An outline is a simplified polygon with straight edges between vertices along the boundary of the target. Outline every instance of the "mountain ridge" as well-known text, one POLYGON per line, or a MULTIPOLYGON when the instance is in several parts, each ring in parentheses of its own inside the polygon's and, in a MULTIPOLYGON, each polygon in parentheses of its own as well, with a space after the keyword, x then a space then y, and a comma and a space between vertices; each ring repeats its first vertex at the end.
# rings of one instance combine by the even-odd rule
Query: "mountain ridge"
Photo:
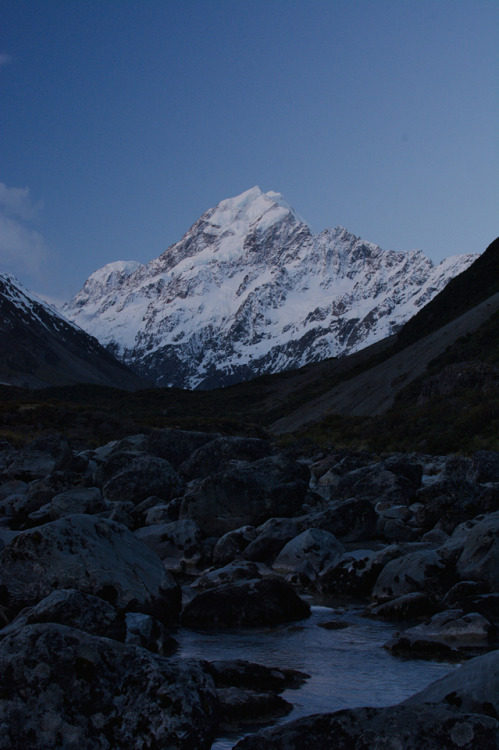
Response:
POLYGON ((448 281, 471 264, 477 254, 452 256, 436 266, 420 251, 386 251, 340 227, 315 234, 279 194, 255 187, 234 198, 226 199, 204 213, 179 241, 145 265, 119 261, 93 273, 75 298, 62 309, 65 315, 91 334, 135 371, 159 385, 193 389, 210 389, 243 381, 262 374, 297 368, 310 362, 351 353, 399 330, 403 323, 439 292, 448 281))

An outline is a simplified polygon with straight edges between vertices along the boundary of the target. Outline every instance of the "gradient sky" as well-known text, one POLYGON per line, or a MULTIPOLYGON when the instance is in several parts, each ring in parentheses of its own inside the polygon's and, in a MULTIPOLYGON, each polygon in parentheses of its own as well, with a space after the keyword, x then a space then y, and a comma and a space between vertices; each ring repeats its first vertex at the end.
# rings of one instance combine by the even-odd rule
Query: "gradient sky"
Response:
POLYGON ((64 300, 76 293, 90 273, 109 262, 125 258, 147 262, 175 243, 206 209, 255 185, 280 192, 316 232, 339 224, 386 249, 421 249, 436 262, 454 253, 483 251, 498 233, 498 61, 499 3, 495 0, 85 0, 0 0, 1 149, 0 154, 0 271, 12 272, 29 288, 54 300, 64 300))

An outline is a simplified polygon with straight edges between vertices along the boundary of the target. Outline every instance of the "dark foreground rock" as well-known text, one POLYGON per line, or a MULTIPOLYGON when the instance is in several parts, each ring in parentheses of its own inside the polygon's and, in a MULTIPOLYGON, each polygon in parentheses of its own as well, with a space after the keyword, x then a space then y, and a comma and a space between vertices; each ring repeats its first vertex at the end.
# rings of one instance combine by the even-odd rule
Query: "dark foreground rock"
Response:
POLYGON ((57 588, 74 588, 106 600, 119 609, 150 614, 166 622, 174 621, 178 615, 180 600, 179 587, 155 553, 142 543, 125 527, 114 522, 79 513, 18 534, 0 555, 0 591, 3 605, 15 613, 25 606, 34 605, 57 588))
POLYGON ((292 516, 300 513, 307 491, 307 483, 304 476, 304 468, 282 456, 277 455, 251 462, 241 460, 231 461, 222 471, 191 483, 183 497, 179 518, 193 518, 206 534, 219 536, 245 525, 257 526, 273 516, 292 516))
POLYGON ((89 635, 78 630, 60 625, 44 624, 27 626, 0 642, 0 683, 2 687, 2 699, 0 703, 0 749, 5 750, 52 750, 57 747, 66 750, 110 750, 116 748, 132 748, 136 750, 155 748, 176 748, 180 750, 206 750, 210 747, 216 726, 217 699, 213 683, 198 663, 185 660, 172 660, 154 655, 144 649, 89 635))
POLYGON ((497 750, 499 739, 499 722, 493 718, 476 714, 463 714, 449 706, 435 706, 418 705, 414 706, 396 706, 385 708, 359 708, 301 718, 278 727, 260 732, 237 743, 234 750, 319 750, 375 750, 389 748, 400 750, 486 750, 497 750))
POLYGON ((205 669, 212 676, 217 687, 228 687, 233 686, 245 689, 259 690, 264 686, 266 690, 281 692, 285 689, 295 689, 301 686, 306 679, 311 676, 299 671, 283 668, 269 667, 239 659, 235 660, 217 660, 205 663, 205 669))
POLYGON ((432 684, 422 691, 406 700, 403 704, 410 705, 424 703, 444 703, 470 713, 481 713, 499 720, 499 649, 488 654, 472 659, 457 670, 452 672, 432 684))
POLYGON ((269 579, 259 579, 215 587, 200 593, 190 601, 182 612, 181 623, 187 626, 215 626, 230 627, 272 625, 305 618, 310 615, 310 606, 301 599, 289 585, 279 580, 269 579))
POLYGON ((391 653, 398 656, 422 658, 455 659, 460 659, 467 655, 474 655, 491 647, 496 635, 496 630, 492 623, 480 614, 475 612, 466 614, 459 608, 438 613, 424 623, 408 629, 384 645, 391 653))
POLYGON ((265 723, 286 715, 292 711, 293 705, 281 697, 271 692, 245 690, 235 687, 217 689, 220 706, 220 713, 221 727, 227 729, 245 724, 265 723))
POLYGON ((89 634, 119 640, 124 640, 126 635, 126 627, 124 618, 119 616, 117 610, 109 603, 99 598, 74 589, 60 589, 54 591, 34 606, 23 609, 15 619, 6 627, 0 630, 0 640, 25 626, 40 623, 51 623, 65 625, 82 630, 89 634))

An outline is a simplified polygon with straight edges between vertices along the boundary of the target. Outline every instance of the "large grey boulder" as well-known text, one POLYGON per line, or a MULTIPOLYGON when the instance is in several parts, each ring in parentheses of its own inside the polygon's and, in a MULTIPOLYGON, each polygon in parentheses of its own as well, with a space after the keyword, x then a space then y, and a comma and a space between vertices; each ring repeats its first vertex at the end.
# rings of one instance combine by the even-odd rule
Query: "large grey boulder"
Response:
POLYGON ((225 565, 239 557, 241 552, 255 539, 257 533, 255 527, 247 525, 240 528, 228 532, 220 537, 216 543, 213 552, 213 563, 216 565, 225 565))
POLYGON ((137 529, 134 533, 137 538, 148 546, 163 560, 167 558, 174 558, 180 560, 191 560, 196 557, 200 558, 202 554, 202 537, 200 529, 197 523, 189 518, 165 524, 152 525, 137 529))
POLYGON ((457 562, 457 571, 462 579, 482 581, 486 582, 493 592, 499 592, 499 511, 486 516, 480 521, 476 523, 467 536, 463 550, 457 562))
POLYGON ((7 470, 11 477, 28 481, 34 479, 43 477, 55 471, 65 470, 69 468, 73 459, 73 453, 67 439, 60 435, 49 435, 34 440, 16 453, 8 465, 7 470))
POLYGON ((492 635, 492 625, 487 619, 478 613, 471 613, 465 614, 460 608, 437 613, 428 621, 404 631, 406 635, 438 639, 454 643, 487 643, 492 635))
POLYGON ((123 618, 119 616, 115 607, 109 603, 99 598, 75 589, 59 589, 54 591, 35 605, 31 607, 24 608, 12 622, 0 632, 1 639, 27 625, 43 623, 52 623, 69 626, 84 631, 89 634, 121 640, 125 638, 125 624, 123 618))
POLYGON ((466 477, 468 481, 475 483, 480 483, 499 482, 499 451, 490 451, 482 450, 476 452, 472 458, 471 465, 468 470, 466 477))
POLYGON ((434 598, 422 591, 416 591, 399 596, 377 605, 371 605, 368 609, 365 614, 381 619, 392 620, 403 620, 427 618, 433 615, 437 611, 438 606, 434 598))
POLYGON ((257 562, 262 562, 274 559, 282 549, 285 544, 296 536, 306 527, 306 521, 305 517, 299 517, 297 518, 273 518, 269 519, 257 528, 255 538, 247 545, 242 554, 245 559, 257 562))
POLYGON ((289 621, 302 619, 310 615, 310 607, 295 592, 289 585, 282 581, 270 579, 257 579, 218 586, 199 593, 187 604, 182 613, 182 623, 187 626, 222 626, 231 627, 273 625, 289 621))
POLYGON ((96 487, 77 487, 58 494, 51 499, 49 506, 49 510, 50 520, 56 520, 65 516, 81 513, 93 515, 105 511, 107 507, 102 498, 100 489, 96 487))
POLYGON ((499 739, 499 722, 491 717, 459 712, 449 706, 401 705, 384 708, 359 708, 342 710, 329 714, 318 714, 301 718, 258 733, 242 740, 235 745, 234 750, 399 750, 483 750, 496 750, 499 739))
POLYGON ((378 550, 359 550, 344 553, 341 557, 324 567, 317 579, 316 583, 318 590, 322 593, 327 593, 342 596, 359 597, 363 598, 370 597, 374 585, 380 573, 387 563, 402 555, 402 549, 397 545, 392 545, 378 550))
POLYGON ((274 562, 272 568, 280 574, 301 573, 305 574, 310 580, 314 580, 326 564, 336 561, 345 551, 344 547, 332 533, 316 528, 306 530, 288 542, 283 548, 274 562))
POLYGON ((230 531, 245 525, 257 526, 275 515, 290 516, 300 513, 307 491, 307 484, 303 478, 303 472, 296 464, 282 456, 276 455, 253 462, 241 461, 231 461, 222 472, 191 483, 183 498, 179 517, 195 519, 206 535, 220 536, 230 531))
POLYGON ((326 509, 313 514, 309 524, 334 534, 340 541, 349 542, 365 541, 376 536, 378 516, 371 501, 364 499, 351 499, 335 505, 331 508, 326 509))
POLYGON ((179 606, 179 589, 172 576, 167 572, 158 556, 125 527, 114 522, 79 513, 18 534, 0 554, 0 589, 4 604, 16 613, 21 607, 34 605, 57 588, 74 588, 107 600, 119 609, 145 612, 168 622, 176 618, 179 606))
POLYGON ((189 660, 174 660, 155 655, 142 648, 91 635, 63 625, 42 624, 27 626, 0 642, 0 683, 3 687, 0 705, 0 749, 5 750, 52 750, 57 747, 66 750, 110 750, 116 748, 147 750, 151 748, 175 748, 179 750, 206 750, 210 747, 216 725, 217 700, 212 680, 197 663, 189 660))
POLYGON ((496 630, 490 621, 478 613, 474 612, 466 614, 460 608, 437 613, 429 621, 408 629, 392 638, 384 647, 396 656, 426 658, 462 659, 464 655, 471 653, 476 655, 477 648, 485 649, 489 647, 496 630))
MULTIPOLYGON (((153 495, 157 496, 164 500, 169 500, 180 494, 183 488, 183 484, 179 476, 167 460, 145 454, 126 459, 126 463, 103 484, 102 491, 104 496, 107 500, 132 501, 136 504, 153 495)), ((117 454, 116 459, 120 458, 121 454, 117 454)))
POLYGON ((441 703, 456 707, 462 712, 484 714, 499 719, 499 649, 490 653, 472 659, 459 668, 433 683, 423 690, 406 700, 403 704, 408 705, 441 703))
POLYGON ((460 480, 454 477, 437 482, 423 489, 417 493, 422 506, 416 515, 416 521, 424 530, 429 530, 436 525, 450 535, 458 525, 466 521, 471 520, 480 514, 495 512, 499 509, 499 483, 493 484, 472 484, 464 479, 460 480))
MULTIPOLYGON (((353 498, 376 502, 382 499, 399 504, 409 504, 414 497, 415 487, 414 479, 404 476, 403 472, 389 469, 382 463, 372 463, 339 476, 332 474, 329 495, 328 499, 337 501, 353 498)), ((326 482, 327 476, 321 478, 322 495, 327 488, 326 482)))
POLYGON ((196 591, 200 591, 219 586, 224 584, 237 582, 243 580, 252 580, 261 578, 260 568, 259 563, 243 560, 233 561, 222 567, 207 571, 194 582, 192 586, 196 591))
POLYGON ((268 692, 247 690, 235 687, 217 688, 217 694, 219 701, 220 721, 221 727, 230 731, 244 724, 254 725, 261 723, 266 723, 286 715, 293 710, 293 705, 274 692, 268 692))
POLYGON ((381 572, 373 588, 373 600, 378 603, 394 599, 403 595, 416 592, 424 592, 438 598, 444 594, 449 587, 449 575, 446 567, 435 550, 418 550, 388 562, 381 572))
POLYGON ((219 436, 196 449, 192 454, 179 468, 179 472, 186 481, 218 473, 232 460, 243 460, 251 462, 268 456, 270 452, 270 447, 268 442, 261 439, 231 436, 219 436))
POLYGON ((161 429, 153 430, 148 437, 144 445, 145 452, 166 460, 176 469, 204 444, 213 441, 215 438, 220 437, 220 433, 208 433, 196 431, 188 431, 172 428, 161 429))

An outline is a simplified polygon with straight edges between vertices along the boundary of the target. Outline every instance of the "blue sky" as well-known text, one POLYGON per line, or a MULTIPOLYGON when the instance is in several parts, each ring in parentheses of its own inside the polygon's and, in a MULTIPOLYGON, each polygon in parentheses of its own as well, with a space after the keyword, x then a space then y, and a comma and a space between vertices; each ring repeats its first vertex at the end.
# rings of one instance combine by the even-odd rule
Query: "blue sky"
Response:
POLYGON ((12 272, 32 290, 59 301, 71 297, 94 269, 117 259, 149 261, 179 239, 206 209, 255 185, 280 192, 316 232, 339 224, 386 249, 423 249, 435 262, 455 253, 483 250, 497 236, 498 194, 498 59, 499 3, 492 0, 54 0, 1 0, 0 71, 1 122, 0 183, 0 271, 12 272))

